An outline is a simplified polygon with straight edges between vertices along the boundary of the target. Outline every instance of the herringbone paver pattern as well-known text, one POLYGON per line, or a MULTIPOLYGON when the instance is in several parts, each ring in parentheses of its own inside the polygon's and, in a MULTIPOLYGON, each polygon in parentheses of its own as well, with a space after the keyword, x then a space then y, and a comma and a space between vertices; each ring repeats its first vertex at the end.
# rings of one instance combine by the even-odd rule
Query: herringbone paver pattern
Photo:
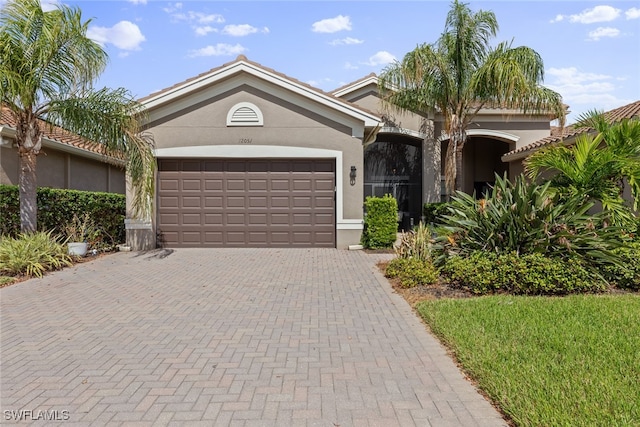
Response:
POLYGON ((374 265, 383 255, 327 249, 181 249, 174 252, 119 253, 0 290, 1 336, 0 406, 3 424, 14 424, 18 414, 41 425, 61 423, 46 418, 64 419, 64 425, 310 426, 441 426, 506 425, 500 416, 463 377, 435 339, 429 335, 403 299, 393 293, 374 265))

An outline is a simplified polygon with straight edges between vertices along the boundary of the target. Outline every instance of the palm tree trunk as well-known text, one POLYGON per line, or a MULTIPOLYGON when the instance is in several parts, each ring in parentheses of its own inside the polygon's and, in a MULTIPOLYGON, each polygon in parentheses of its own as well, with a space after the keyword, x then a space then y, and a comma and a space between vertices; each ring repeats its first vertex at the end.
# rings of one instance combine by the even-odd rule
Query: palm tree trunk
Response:
POLYGON ((456 177, 455 175, 455 187, 457 191, 464 191, 464 176, 463 155, 464 141, 458 141, 455 151, 456 177))
POLYGON ((37 178, 36 169, 37 155, 31 150, 19 149, 19 191, 20 213, 21 230, 23 233, 34 232, 37 230, 37 178))

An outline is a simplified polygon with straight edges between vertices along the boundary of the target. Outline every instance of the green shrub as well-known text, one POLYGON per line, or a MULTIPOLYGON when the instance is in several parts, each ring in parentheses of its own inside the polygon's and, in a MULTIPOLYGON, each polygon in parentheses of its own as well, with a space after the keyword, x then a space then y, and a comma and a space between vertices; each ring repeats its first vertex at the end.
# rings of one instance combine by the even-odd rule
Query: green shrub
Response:
POLYGON ((443 216, 447 214, 448 210, 449 202, 435 202, 433 203, 425 203, 423 207, 423 211, 424 221, 428 224, 439 224, 442 222, 443 216))
POLYGON ((576 258, 572 257, 564 259, 547 257, 539 253, 524 254, 508 253, 498 254, 476 251, 465 257, 455 256, 449 258, 441 269, 442 277, 452 285, 469 290, 474 293, 481 294, 506 292, 516 294, 540 295, 577 293, 582 292, 598 292, 606 289, 606 282, 587 268, 576 258))
POLYGON ((366 248, 375 249, 392 247, 397 237, 398 221, 398 210, 397 201, 392 196, 388 194, 382 197, 367 197, 365 201, 365 206, 366 214, 364 222, 364 228, 361 243, 366 248))
POLYGON ((640 241, 636 240, 627 244, 623 247, 615 249, 614 251, 621 261, 619 265, 611 264, 603 267, 605 276, 609 279, 612 284, 619 288, 640 291, 640 241))
POLYGON ((414 287, 420 285, 429 285, 437 282, 439 275, 437 270, 429 260, 423 260, 415 258, 394 258, 387 266, 385 270, 385 276, 389 278, 395 278, 399 279, 400 285, 406 288, 414 287))
POLYGON ((483 251, 500 254, 514 252, 518 254, 541 253, 551 254, 555 257, 568 258, 575 256, 588 262, 594 268, 616 261, 616 256, 610 251, 621 244, 622 232, 620 228, 606 225, 605 218, 602 213, 590 215, 587 211, 593 206, 579 197, 560 199, 557 193, 549 189, 549 184, 539 185, 527 182, 521 174, 513 183, 496 175, 496 183, 485 199, 478 199, 459 191, 448 206, 449 213, 443 217, 443 226, 438 229, 437 245, 433 248, 437 251, 437 262, 440 266, 448 256, 458 255, 464 257, 475 251, 483 251))
MULTIPOLYGON (((71 222, 74 215, 82 216, 89 214, 100 233, 96 247, 103 248, 112 246, 125 241, 125 230, 124 226, 125 210, 125 196, 121 194, 46 188, 38 188, 37 196, 38 216, 38 230, 51 230, 56 234, 63 234, 65 226, 71 222)), ((17 186, 0 185, 0 235, 18 236, 20 232, 19 197, 17 186)))
POLYGON ((431 260, 431 255, 433 239, 432 240, 431 230, 428 226, 421 222, 412 230, 402 233, 399 244, 395 249, 396 255, 400 258, 414 258, 422 260, 431 260))
POLYGON ((22 234, 16 238, 8 236, 0 238, 0 273, 5 273, 11 275, 21 275, 41 277, 44 272, 59 269, 63 267, 72 265, 70 256, 67 253, 66 244, 50 232, 39 232, 30 234, 22 234))

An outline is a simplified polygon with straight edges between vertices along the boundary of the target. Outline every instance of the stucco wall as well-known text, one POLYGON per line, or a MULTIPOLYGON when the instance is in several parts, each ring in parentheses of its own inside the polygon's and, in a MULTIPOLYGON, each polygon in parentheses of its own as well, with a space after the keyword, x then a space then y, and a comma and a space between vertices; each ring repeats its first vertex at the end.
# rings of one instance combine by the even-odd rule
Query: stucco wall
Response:
MULTIPOLYGON (((37 185, 41 187, 64 188, 88 191, 99 191, 125 194, 125 174, 124 169, 99 161, 56 150, 50 147, 42 148, 37 160, 37 185)), ((0 184, 18 185, 18 156, 17 149, 10 147, 1 147, 0 152, 0 184)))
MULTIPOLYGON (((269 158, 279 157, 277 147, 290 148, 288 156, 298 147, 329 152, 339 152, 337 185, 342 182, 339 192, 342 196, 335 206, 342 212, 336 212, 337 224, 337 246, 342 247, 358 243, 361 230, 363 190, 363 154, 362 137, 364 133, 363 123, 339 112, 318 104, 310 104, 307 99, 290 94, 262 82, 241 81, 221 92, 213 88, 207 94, 197 93, 189 99, 178 100, 174 105, 156 109, 150 109, 148 131, 153 135, 159 155, 166 149, 181 149, 177 157, 196 157, 195 153, 208 147, 225 146, 225 157, 239 157, 256 152, 270 152, 269 158), (227 126, 227 113, 239 102, 247 102, 254 105, 261 111, 264 121, 263 126, 227 126), (350 184, 349 175, 351 166, 355 166, 358 173, 355 185, 350 184), (346 230, 341 222, 350 222, 347 227, 359 227, 359 230, 346 230)), ((302 157, 323 157, 322 154, 303 155, 302 157)))

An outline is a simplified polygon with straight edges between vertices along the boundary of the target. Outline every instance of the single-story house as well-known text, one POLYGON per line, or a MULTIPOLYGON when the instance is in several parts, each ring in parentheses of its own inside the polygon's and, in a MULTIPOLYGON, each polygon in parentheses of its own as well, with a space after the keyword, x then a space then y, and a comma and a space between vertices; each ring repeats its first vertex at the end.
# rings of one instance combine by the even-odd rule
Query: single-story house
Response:
MULTIPOLYGON (((41 151, 37 161, 37 186, 46 187, 81 190, 86 191, 98 191, 124 194, 126 189, 124 164, 123 160, 105 155, 101 145, 87 140, 56 126, 52 127, 42 121, 41 125, 44 135, 41 151)), ((13 116, 6 107, 0 107, 0 184, 11 185, 17 185, 19 176, 19 160, 17 147, 15 143, 16 124, 13 116)))
MULTIPOLYGON (((363 227, 365 197, 391 194, 398 200, 400 228, 407 229, 420 220, 423 204, 445 199, 443 168, 447 142, 440 114, 393 113, 382 107, 375 73, 328 93, 240 56, 235 60, 153 94, 139 100, 148 111, 144 127, 154 138, 158 170, 151 216, 137 219, 129 208, 126 221, 128 245, 137 250, 165 247, 324 247, 345 248, 359 243, 363 227)), ((561 131, 550 124, 556 118, 548 115, 529 115, 502 109, 482 109, 466 133, 470 136, 464 150, 464 191, 480 193, 494 182, 495 173, 512 177, 523 171, 523 159, 537 149, 561 141, 571 144, 576 135, 592 130, 570 126, 561 131)), ((124 171, 104 156, 101 147, 56 127, 46 127, 42 153, 38 160, 38 186, 125 193, 124 171)), ((16 125, 4 109, 0 118, 0 184, 17 184, 18 157, 14 142, 16 125)), ((608 112, 611 121, 639 116, 639 101, 608 112)))
MULTIPOLYGON (((443 195, 442 157, 446 151, 447 137, 442 132, 442 118, 437 114, 393 114, 383 109, 378 92, 378 78, 373 74, 328 93, 252 61, 241 54, 237 59, 141 99, 148 113, 144 128, 153 135, 158 166, 154 211, 149 218, 132 218, 127 219, 128 243, 136 249, 151 248, 157 244, 169 247, 298 247, 315 246, 345 248, 359 243, 363 227, 363 200, 370 195, 392 194, 398 201, 402 226, 406 228, 420 220, 423 203, 440 201, 443 195)), ((505 155, 549 136, 553 117, 544 114, 532 116, 502 109, 483 109, 468 131, 469 139, 464 151, 465 191, 480 191, 493 183, 495 173, 514 173, 519 165, 501 160, 505 155)))

